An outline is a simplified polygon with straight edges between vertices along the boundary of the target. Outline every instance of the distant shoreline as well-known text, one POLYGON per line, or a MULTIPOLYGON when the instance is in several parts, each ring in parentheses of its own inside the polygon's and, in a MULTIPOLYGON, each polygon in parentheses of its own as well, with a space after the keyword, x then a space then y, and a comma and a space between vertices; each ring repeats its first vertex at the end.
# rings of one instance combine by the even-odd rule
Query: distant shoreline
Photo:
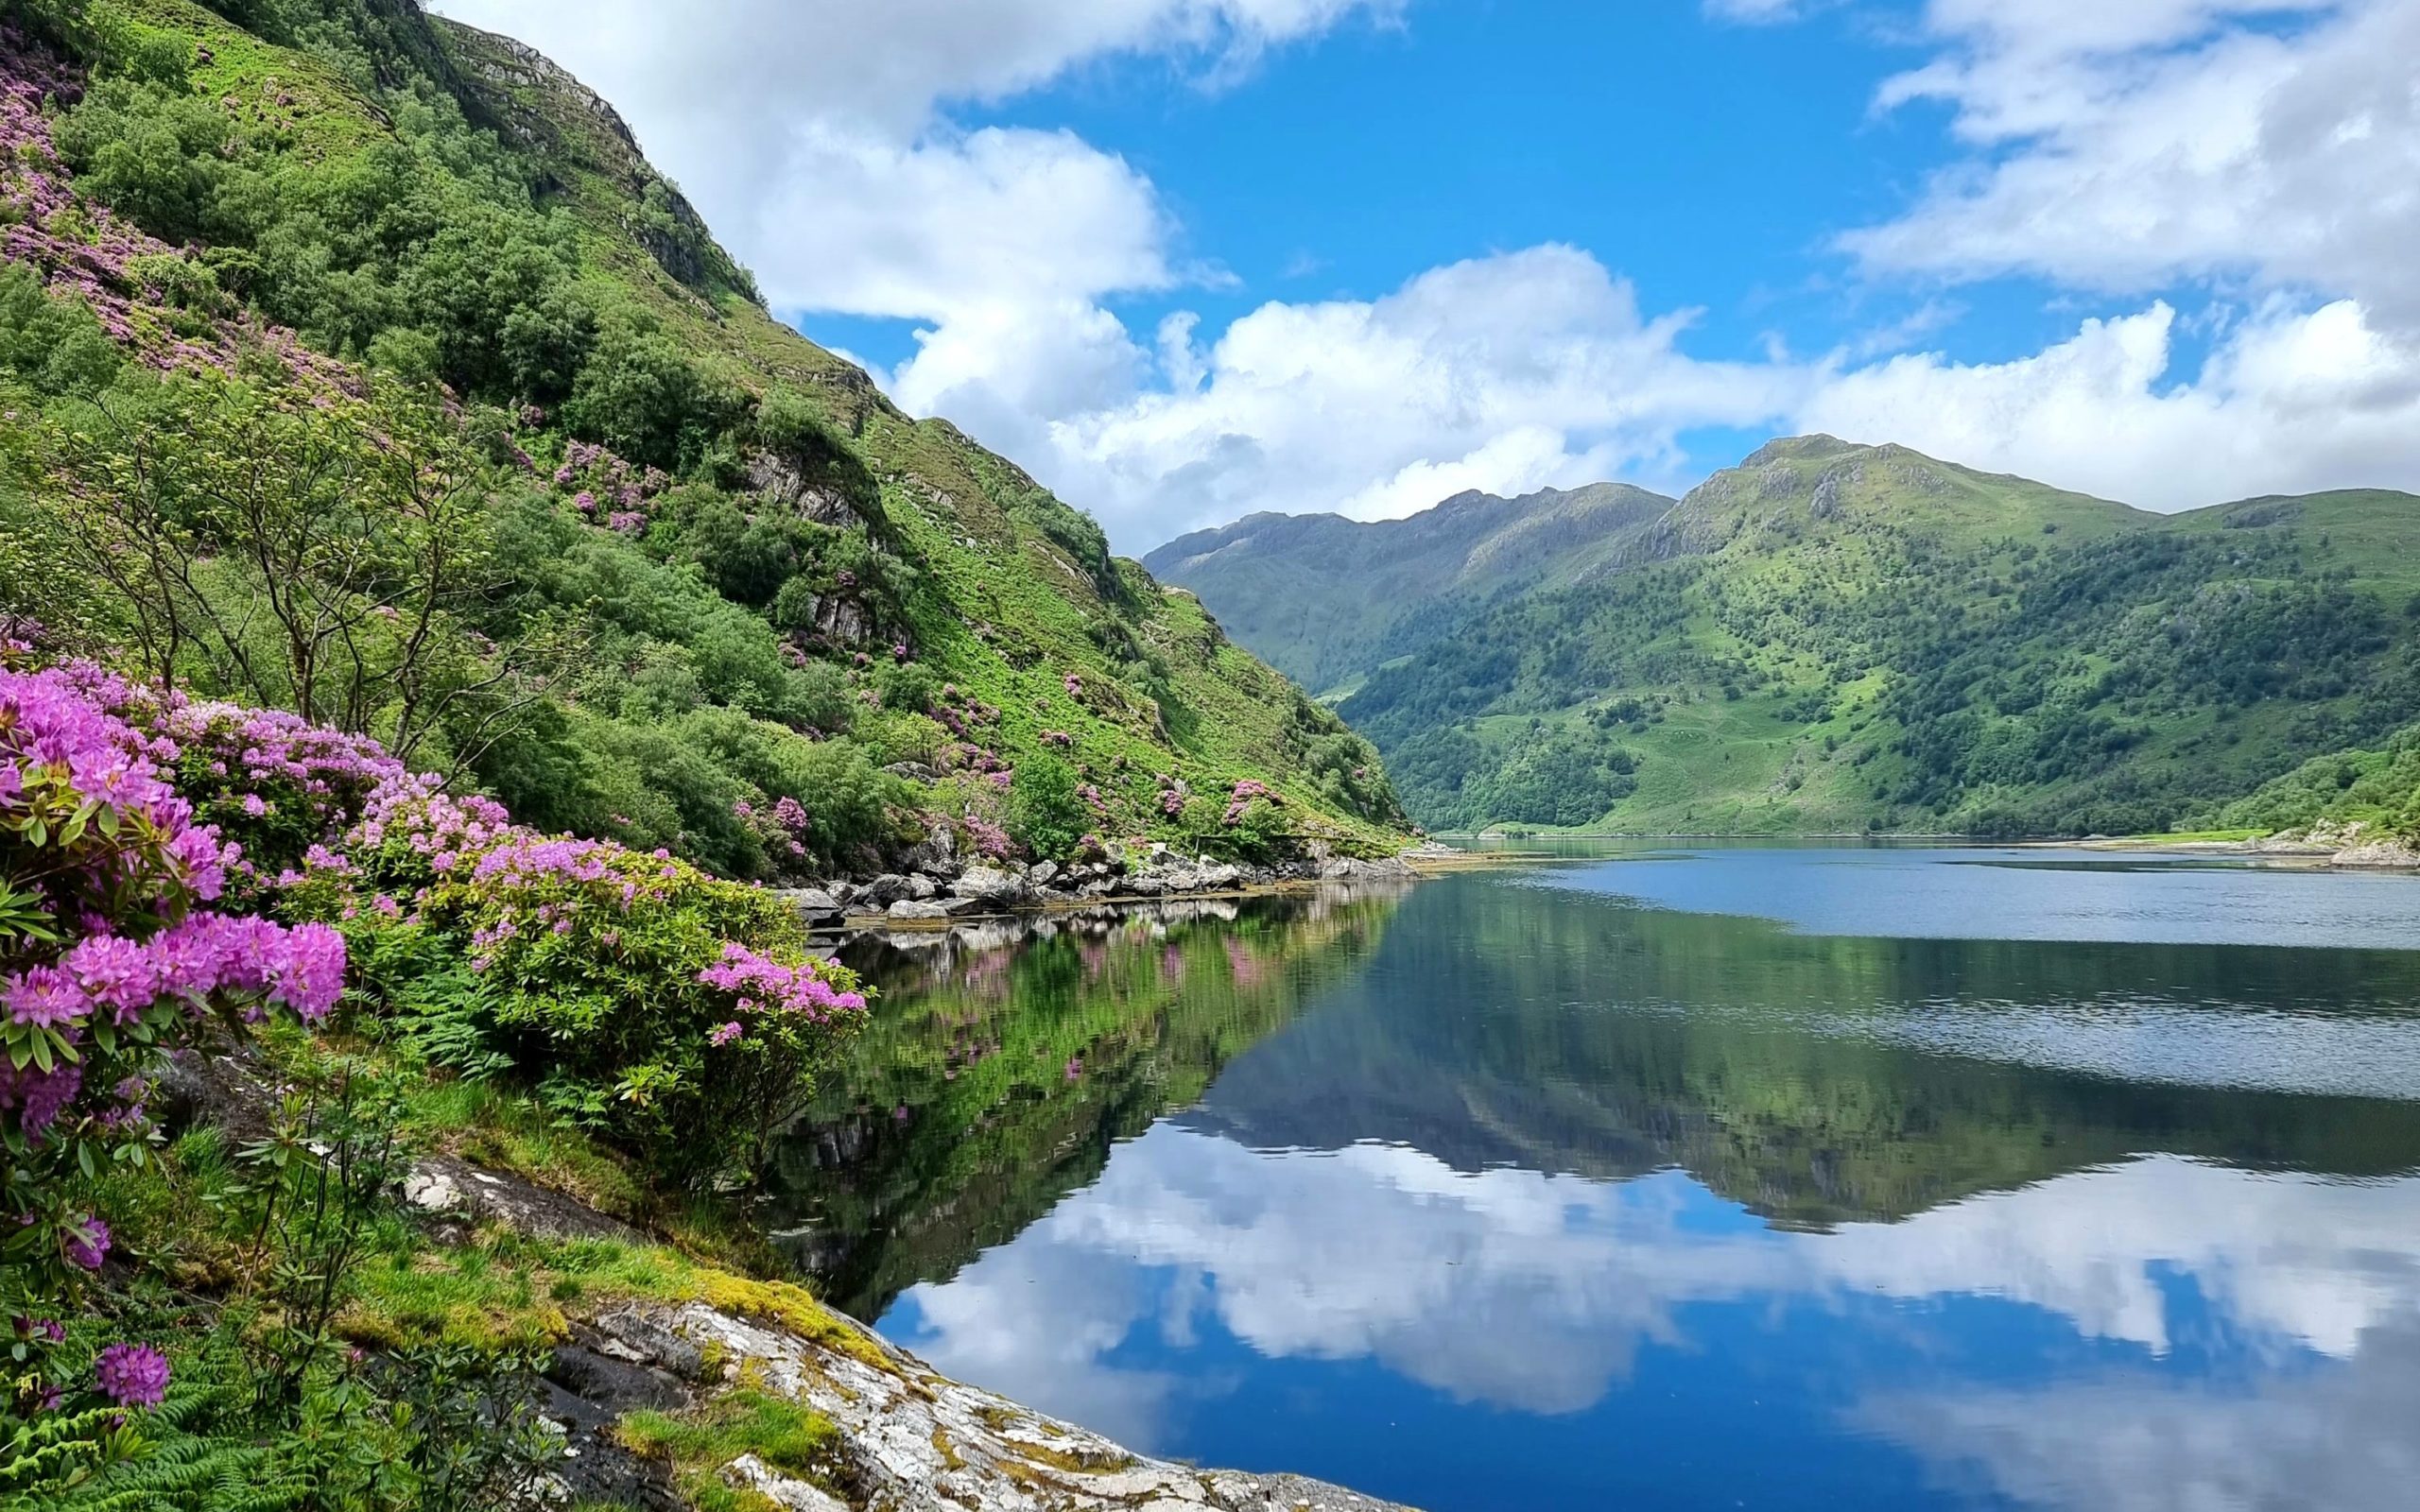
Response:
MULTIPOLYGON (((1586 832, 1559 831, 1520 835, 1458 833, 1435 836, 1442 841, 1514 846, 1568 841, 1629 841, 1674 843, 1891 841, 2028 850, 2070 850, 2118 853, 2238 856, 2306 868, 2372 871, 2420 870, 2420 849, 2397 839, 2365 840, 2354 832, 2342 835, 2297 836, 2290 833, 2229 835, 2200 834, 2069 837, 2001 837, 1933 833, 1794 833, 1586 832)), ((1494 852, 1553 859, 1548 851, 1494 852)), ((1473 856, 1489 856, 1491 851, 1472 851, 1473 856)))

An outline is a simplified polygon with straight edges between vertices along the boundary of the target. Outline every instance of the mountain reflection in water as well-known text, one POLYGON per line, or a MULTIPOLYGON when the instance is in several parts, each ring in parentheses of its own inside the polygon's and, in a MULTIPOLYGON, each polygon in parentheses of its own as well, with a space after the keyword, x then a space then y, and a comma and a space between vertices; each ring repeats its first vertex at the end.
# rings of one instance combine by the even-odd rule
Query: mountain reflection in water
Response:
MULTIPOLYGON (((857 962, 885 991, 875 1028, 789 1153, 785 1230, 833 1297, 947 1369, 1165 1454, 1314 1474, 1433 1508, 1660 1506, 2401 1506, 2420 1459, 2420 951, 2290 944, 2297 911, 2332 941, 2331 885, 2389 941, 2420 940, 2420 883, 2130 863, 2126 939, 2055 925, 2104 860, 2075 857, 2075 885, 2010 890, 1998 857, 1962 852, 1775 850, 1642 857, 1443 879, 1408 893, 1270 901, 864 953, 857 962), (2234 907, 2270 944, 2185 944, 2234 907)), ((2055 883, 2061 856, 2006 858, 2055 883)))

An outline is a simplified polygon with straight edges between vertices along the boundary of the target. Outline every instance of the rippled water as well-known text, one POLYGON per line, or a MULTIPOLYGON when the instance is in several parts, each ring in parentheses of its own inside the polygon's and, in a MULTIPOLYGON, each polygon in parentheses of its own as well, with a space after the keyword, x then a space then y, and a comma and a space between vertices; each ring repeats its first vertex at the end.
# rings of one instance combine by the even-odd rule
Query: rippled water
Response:
POLYGON ((1622 1507, 2406 1507, 2420 1472, 2420 881, 2059 852, 1772 848, 1646 850, 1444 879, 1405 893, 1184 909, 1022 938, 1005 933, 867 950, 858 962, 886 990, 873 1034, 786 1160, 785 1239, 836 1298, 944 1368, 1168 1456, 1314 1474, 1440 1511, 1622 1507))

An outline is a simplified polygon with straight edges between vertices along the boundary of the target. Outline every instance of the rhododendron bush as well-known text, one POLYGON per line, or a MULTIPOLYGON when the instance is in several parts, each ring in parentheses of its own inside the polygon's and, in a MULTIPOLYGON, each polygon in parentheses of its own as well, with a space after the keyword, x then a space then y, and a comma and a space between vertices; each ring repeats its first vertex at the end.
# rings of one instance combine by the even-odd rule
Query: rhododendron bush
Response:
POLYGON ((111 1255, 111 1228, 78 1200, 104 1167, 147 1160, 152 1135, 146 1108, 160 1057, 218 1025, 242 1024, 282 1010, 314 1022, 332 1011, 343 988, 347 955, 341 936, 320 923, 293 927, 214 911, 241 850, 198 818, 164 769, 184 754, 170 735, 134 725, 112 711, 139 702, 127 687, 87 667, 34 672, 0 669, 0 1311, 20 1320, 10 1408, 22 1416, 51 1410, 71 1391, 104 1392, 123 1405, 156 1401, 160 1377, 149 1353, 130 1345, 105 1355, 102 1375, 77 1379, 57 1357, 66 1336, 56 1325, 111 1255))
POLYGON ((663 851, 642 852, 612 842, 550 836, 518 825, 493 799, 453 797, 425 776, 387 782, 334 850, 322 848, 289 891, 289 907, 333 921, 354 943, 369 981, 394 996, 407 995, 436 957, 460 963, 478 986, 447 1005, 476 1047, 458 1058, 501 1056, 560 1112, 643 1154, 664 1175, 693 1180, 758 1167, 774 1134, 804 1107, 817 1065, 867 1005, 843 968, 809 959, 797 913, 766 889, 715 879, 663 851))

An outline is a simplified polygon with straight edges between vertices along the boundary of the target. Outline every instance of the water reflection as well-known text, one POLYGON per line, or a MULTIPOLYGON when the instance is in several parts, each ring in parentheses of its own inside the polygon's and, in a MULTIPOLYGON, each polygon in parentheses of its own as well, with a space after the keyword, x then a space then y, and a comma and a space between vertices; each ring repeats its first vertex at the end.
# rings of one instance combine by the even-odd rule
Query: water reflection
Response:
POLYGON ((947 1275, 984 1247, 1011 1239, 1061 1197, 1098 1175, 1115 1143, 1139 1134, 1168 1109, 1195 1103, 1229 1059, 1286 1023, 1307 995, 1343 981, 1375 946, 1406 885, 1360 883, 1293 897, 1189 902, 870 939, 850 947, 845 958, 880 990, 881 1010, 800 1134, 779 1153, 777 1236, 843 1310, 873 1319, 906 1285, 947 1275))
POLYGON ((1846 875, 1879 900, 1911 885, 1964 899, 1976 938, 1807 933, 1752 887, 1697 908, 1580 868, 1539 878, 1461 876, 1397 897, 1262 903, 1218 915, 1094 922, 1034 943, 969 940, 862 962, 889 990, 880 1034, 792 1159, 797 1225, 840 1297, 942 1366, 1162 1452, 1319 1474, 1435 1508, 1753 1505, 2165 1507, 2370 1506, 2417 1470, 2410 1414, 2420 1337, 2420 958, 2403 950, 2159 944, 2168 921, 2209 907, 2199 885, 2135 903, 2153 942, 2041 940, 2041 913, 1991 889, 2000 870, 1944 856, 1925 881, 1861 874, 1846 875))

